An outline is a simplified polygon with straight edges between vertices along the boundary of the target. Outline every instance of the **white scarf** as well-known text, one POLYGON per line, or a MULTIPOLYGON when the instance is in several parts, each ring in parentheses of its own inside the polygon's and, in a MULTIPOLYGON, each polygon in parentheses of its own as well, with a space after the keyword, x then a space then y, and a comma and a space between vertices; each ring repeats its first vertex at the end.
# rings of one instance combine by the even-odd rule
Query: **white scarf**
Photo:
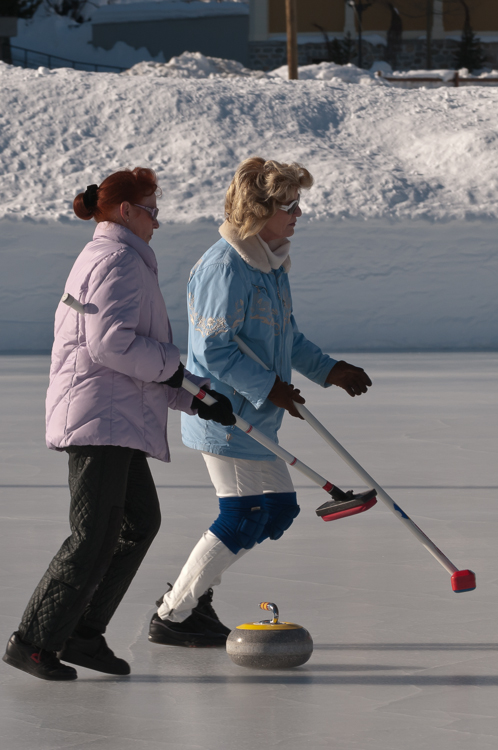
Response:
POLYGON ((219 228, 220 235, 233 247, 246 263, 264 273, 270 273, 272 269, 276 269, 282 266, 284 271, 289 272, 291 265, 291 261, 289 256, 290 248, 290 242, 286 239, 271 241, 269 245, 265 242, 258 235, 250 236, 242 241, 238 236, 236 231, 227 220, 219 228))
POLYGON ((290 246, 291 244, 289 240, 285 238, 275 240, 271 240, 268 245, 258 234, 256 236, 267 255, 271 268, 276 270, 282 265, 289 255, 290 251, 290 246))

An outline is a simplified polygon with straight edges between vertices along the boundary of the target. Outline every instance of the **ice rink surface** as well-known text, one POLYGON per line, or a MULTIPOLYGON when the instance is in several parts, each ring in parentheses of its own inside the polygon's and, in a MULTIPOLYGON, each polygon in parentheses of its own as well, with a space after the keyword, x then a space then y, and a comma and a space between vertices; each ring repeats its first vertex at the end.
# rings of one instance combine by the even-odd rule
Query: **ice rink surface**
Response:
MULTIPOLYGON (((131 662, 132 676, 117 679, 79 668, 79 680, 68 684, 41 682, 0 662, 0 738, 2 750, 251 750, 264 747, 291 750, 496 750, 498 742, 498 615, 496 558, 498 477, 497 354, 347 354, 347 360, 365 367, 375 383, 368 395, 352 400, 337 388, 324 391, 296 376, 294 383, 303 388, 309 408, 458 567, 476 571, 477 591, 455 595, 448 574, 381 503, 363 515, 324 524, 313 511, 327 496, 295 473, 302 513, 284 538, 254 550, 227 573, 214 598, 219 617, 230 626, 263 618, 259 601, 277 602, 283 620, 298 622, 310 631, 316 647, 308 664, 289 671, 254 671, 235 666, 223 650, 184 649, 150 644, 146 638, 155 600, 177 573, 194 543, 216 514, 216 505, 201 456, 181 446, 178 414, 171 421, 172 465, 151 461, 162 504, 163 526, 106 634, 112 649, 131 662)), ((6 643, 37 581, 67 533, 66 456, 45 450, 43 412, 49 357, 1 357, 0 362, 1 446, 1 630, 6 643)), ((305 423, 285 417, 280 443, 344 489, 361 486, 358 480, 305 423)))

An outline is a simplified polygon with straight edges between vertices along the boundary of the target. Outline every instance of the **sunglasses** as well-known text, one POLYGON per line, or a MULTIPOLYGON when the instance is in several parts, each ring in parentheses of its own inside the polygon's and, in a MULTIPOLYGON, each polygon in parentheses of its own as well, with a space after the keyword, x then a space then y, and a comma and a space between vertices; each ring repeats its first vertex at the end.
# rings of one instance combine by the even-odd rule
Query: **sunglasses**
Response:
POLYGON ((138 204, 133 204, 133 205, 142 209, 148 212, 153 220, 156 220, 158 215, 159 209, 156 207, 153 208, 145 206, 138 204))
POLYGON ((294 215, 297 211, 299 207, 300 200, 300 196, 298 196, 298 198, 290 203, 289 205, 281 205, 280 204, 279 209, 284 211, 288 214, 290 215, 294 215))

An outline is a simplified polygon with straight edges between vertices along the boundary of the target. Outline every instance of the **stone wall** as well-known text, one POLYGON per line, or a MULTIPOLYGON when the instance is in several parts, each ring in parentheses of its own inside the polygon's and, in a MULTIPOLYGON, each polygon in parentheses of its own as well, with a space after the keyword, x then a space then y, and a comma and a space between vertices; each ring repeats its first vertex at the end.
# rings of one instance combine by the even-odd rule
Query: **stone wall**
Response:
MULTIPOLYGON (((286 41, 249 41, 249 68, 268 71, 287 64, 286 41)), ((426 68, 426 44, 424 39, 410 40, 403 40, 393 69, 402 71, 426 68)), ((432 40, 432 69, 451 69, 455 67, 454 60, 459 42, 455 40, 432 40)), ((298 44, 298 65, 306 65, 328 59, 327 45, 323 42, 298 44)), ((376 61, 388 59, 387 48, 384 44, 373 45, 363 40, 363 67, 367 69, 376 61)), ((488 66, 492 68, 498 68, 498 42, 482 43, 488 66)), ((358 61, 357 42, 353 41, 351 62, 356 65, 358 61)))

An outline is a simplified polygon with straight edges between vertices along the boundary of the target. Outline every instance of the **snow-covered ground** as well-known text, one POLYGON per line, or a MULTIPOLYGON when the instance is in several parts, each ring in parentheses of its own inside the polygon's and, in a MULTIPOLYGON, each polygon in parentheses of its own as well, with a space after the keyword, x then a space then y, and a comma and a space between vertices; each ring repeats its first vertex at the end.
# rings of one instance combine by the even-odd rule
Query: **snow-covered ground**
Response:
POLYGON ((0 68, 2 128, 0 162, 0 217, 43 219, 72 218, 72 197, 90 182, 98 182, 111 171, 126 165, 145 164, 155 167, 165 192, 160 204, 162 220, 178 223, 222 217, 224 194, 239 160, 256 153, 283 160, 296 160, 306 165, 315 176, 315 185, 303 201, 306 214, 312 219, 343 218, 431 219, 436 220, 498 218, 498 158, 496 122, 498 110, 498 89, 467 88, 406 91, 392 88, 364 74, 354 84, 340 79, 287 81, 279 77, 256 79, 250 77, 193 79, 80 72, 67 69, 30 71, 2 64, 0 68))
MULTIPOLYGON (((132 664, 130 678, 113 678, 79 668, 79 680, 73 684, 42 683, 0 662, 0 717, 3 750, 74 748, 103 750, 251 750, 256 747, 320 750, 495 750, 498 740, 498 680, 496 540, 498 534, 496 460, 498 442, 496 426, 497 354, 357 354, 347 359, 365 367, 375 383, 367 395, 353 401, 337 388, 324 391, 295 376, 309 407, 457 566, 477 572, 477 591, 454 595, 449 576, 381 503, 360 516, 325 524, 313 514, 325 494, 295 472, 302 513, 280 542, 269 542, 249 554, 228 572, 215 595, 216 610, 228 626, 261 619, 260 600, 276 601, 283 619, 300 623, 310 631, 316 648, 309 663, 295 670, 262 672, 236 667, 222 650, 181 649, 150 644, 146 638, 155 600, 176 575, 188 551, 215 515, 216 502, 200 455, 180 445, 177 414, 173 414, 170 432, 174 458, 170 466, 151 461, 162 505, 163 526, 106 634, 112 647, 132 664)), ((2 357, 0 375, 0 456, 2 463, 0 502, 1 629, 4 643, 17 625, 27 600, 55 550, 68 533, 67 457, 44 449, 43 408, 49 357, 2 357)), ((281 433, 282 444, 339 485, 359 487, 355 476, 306 425, 286 417, 281 433)))
MULTIPOLYGON (((238 162, 252 154, 305 164, 315 176, 315 186, 302 197, 304 214, 294 240, 292 279, 296 317, 306 334, 327 349, 496 349, 498 342, 496 287, 498 260, 496 237, 498 170, 498 89, 473 88, 406 91, 389 87, 352 68, 343 69, 343 78, 288 81, 279 78, 226 77, 227 68, 208 78, 177 78, 146 65, 144 75, 88 73, 65 69, 32 71, 0 65, 2 92, 0 104, 0 249, 4 271, 0 276, 0 351, 50 350, 53 313, 74 258, 93 233, 93 224, 76 220, 71 207, 74 194, 119 168, 146 165, 155 168, 164 193, 159 202, 161 226, 151 243, 159 256, 161 281, 179 346, 186 347, 185 287, 189 269, 217 237, 216 227, 222 220, 224 195, 238 162)), ((201 59, 188 55, 174 64, 181 70, 201 70, 201 59)), ((317 75, 332 74, 338 66, 315 66, 317 75)))

